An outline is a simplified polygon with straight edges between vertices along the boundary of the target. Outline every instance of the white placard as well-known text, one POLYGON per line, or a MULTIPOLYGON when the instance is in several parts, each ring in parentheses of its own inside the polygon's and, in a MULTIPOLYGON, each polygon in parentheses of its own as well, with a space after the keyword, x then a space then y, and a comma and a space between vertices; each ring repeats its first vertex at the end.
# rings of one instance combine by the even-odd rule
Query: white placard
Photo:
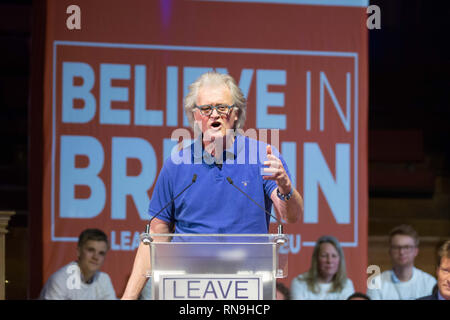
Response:
POLYGON ((255 300, 263 300, 263 288, 262 275, 221 275, 217 274, 199 275, 175 275, 161 275, 159 290, 159 298, 165 300, 255 300))

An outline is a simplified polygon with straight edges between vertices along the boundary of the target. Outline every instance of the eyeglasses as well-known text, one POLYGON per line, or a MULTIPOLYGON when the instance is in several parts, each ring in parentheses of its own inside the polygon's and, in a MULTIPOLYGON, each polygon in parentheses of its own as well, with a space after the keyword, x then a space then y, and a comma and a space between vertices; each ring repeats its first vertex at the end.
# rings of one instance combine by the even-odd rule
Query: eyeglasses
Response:
POLYGON ((231 109, 235 107, 235 105, 233 105, 219 104, 215 106, 211 105, 203 105, 199 106, 195 105, 194 107, 198 109, 203 116, 210 116, 215 108, 218 114, 223 115, 228 115, 231 109))
POLYGON ((403 251, 408 252, 410 252, 416 247, 411 245, 407 245, 405 246, 391 246, 391 250, 399 252, 403 250, 403 251))

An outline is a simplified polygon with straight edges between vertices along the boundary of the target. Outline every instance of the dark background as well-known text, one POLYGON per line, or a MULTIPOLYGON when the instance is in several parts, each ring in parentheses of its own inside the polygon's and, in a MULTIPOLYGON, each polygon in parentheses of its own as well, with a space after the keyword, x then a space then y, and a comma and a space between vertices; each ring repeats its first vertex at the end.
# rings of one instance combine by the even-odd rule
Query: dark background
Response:
MULTIPOLYGON (((437 244, 445 238, 450 238, 450 76, 450 55, 447 47, 449 27, 449 5, 442 1, 381 0, 369 2, 381 8, 381 30, 369 30, 369 251, 369 263, 388 267, 389 262, 386 251, 386 235, 393 226, 403 223, 413 224, 421 237, 421 251, 416 264, 427 272, 434 273, 434 251, 437 244)), ((33 10, 40 1, 0 1, 0 138, 0 210, 16 211, 10 222, 6 239, 6 299, 25 299, 29 297, 29 284, 33 268, 30 264, 32 245, 37 240, 30 237, 30 176, 35 173, 31 169, 42 160, 30 157, 31 140, 36 132, 31 133, 30 126, 40 121, 33 118, 38 107, 31 103, 39 90, 31 87, 33 74, 39 67, 36 63, 36 34, 41 31, 36 27, 33 10)))

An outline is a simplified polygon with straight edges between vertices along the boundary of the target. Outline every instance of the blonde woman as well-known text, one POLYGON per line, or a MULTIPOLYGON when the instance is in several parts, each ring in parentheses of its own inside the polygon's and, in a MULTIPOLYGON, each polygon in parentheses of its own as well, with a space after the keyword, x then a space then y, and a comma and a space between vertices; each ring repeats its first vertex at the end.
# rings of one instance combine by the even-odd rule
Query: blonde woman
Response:
POLYGON ((346 276, 346 271, 344 254, 339 242, 334 236, 322 236, 316 243, 312 257, 311 266, 309 271, 294 278, 291 285, 291 291, 292 299, 297 300, 346 300, 350 295, 354 293, 354 287, 352 281, 346 276))

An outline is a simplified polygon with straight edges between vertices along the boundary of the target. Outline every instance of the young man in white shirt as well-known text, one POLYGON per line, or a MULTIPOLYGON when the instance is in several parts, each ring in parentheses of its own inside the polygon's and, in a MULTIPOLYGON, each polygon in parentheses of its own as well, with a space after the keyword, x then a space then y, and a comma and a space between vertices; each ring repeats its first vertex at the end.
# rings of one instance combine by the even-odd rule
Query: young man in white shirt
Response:
POLYGON ((105 273, 99 271, 103 264, 109 247, 107 236, 104 232, 98 229, 86 229, 80 234, 77 249, 78 261, 73 261, 61 268, 51 275, 42 290, 39 298, 46 300, 116 300, 116 295, 110 277, 105 273))
POLYGON ((414 262, 418 252, 419 239, 416 231, 410 225, 401 225, 396 227, 390 232, 389 237, 390 246, 389 250, 392 266, 392 270, 385 271, 380 275, 381 279, 376 279, 375 284, 379 284, 379 288, 368 289, 367 294, 371 299, 378 300, 410 300, 425 296, 430 295, 436 282, 435 278, 429 274, 419 269, 414 267, 414 262))

